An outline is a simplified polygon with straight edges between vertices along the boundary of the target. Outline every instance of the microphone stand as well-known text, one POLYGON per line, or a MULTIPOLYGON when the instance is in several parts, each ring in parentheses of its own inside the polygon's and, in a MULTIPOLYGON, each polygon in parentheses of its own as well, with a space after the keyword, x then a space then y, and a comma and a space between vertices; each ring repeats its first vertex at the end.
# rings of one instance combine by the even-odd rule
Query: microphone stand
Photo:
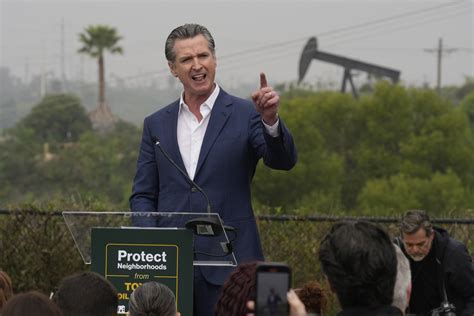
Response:
MULTIPOLYGON (((199 191, 204 197, 207 203, 207 212, 210 216, 194 218, 190 220, 185 223, 185 228, 193 230, 194 234, 202 236, 219 236, 223 231, 223 226, 218 217, 211 216, 211 206, 209 198, 202 188, 195 183, 184 170, 181 169, 162 147, 159 140, 157 136, 153 136, 152 139, 154 143, 169 162, 176 168, 192 187, 199 191)), ((225 227, 231 229, 232 231, 232 227, 225 227)))

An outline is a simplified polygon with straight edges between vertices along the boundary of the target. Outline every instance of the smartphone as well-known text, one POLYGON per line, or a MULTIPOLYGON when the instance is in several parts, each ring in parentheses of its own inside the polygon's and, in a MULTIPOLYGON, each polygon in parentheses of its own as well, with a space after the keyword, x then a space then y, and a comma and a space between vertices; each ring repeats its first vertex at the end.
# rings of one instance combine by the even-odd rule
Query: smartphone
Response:
POLYGON ((258 265, 256 271, 256 279, 255 314, 259 316, 285 316, 289 315, 289 308, 287 298, 287 293, 289 290, 291 283, 291 271, 288 265, 280 263, 269 263, 265 262, 258 265))

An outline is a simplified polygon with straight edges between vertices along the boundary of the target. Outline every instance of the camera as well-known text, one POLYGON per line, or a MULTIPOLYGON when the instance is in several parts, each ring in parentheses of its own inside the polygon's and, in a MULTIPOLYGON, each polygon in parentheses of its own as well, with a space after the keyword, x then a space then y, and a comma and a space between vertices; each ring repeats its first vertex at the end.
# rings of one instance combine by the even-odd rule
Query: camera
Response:
POLYGON ((456 316, 455 310, 455 306, 452 304, 448 302, 442 302, 440 307, 436 308, 431 311, 431 316, 456 316))

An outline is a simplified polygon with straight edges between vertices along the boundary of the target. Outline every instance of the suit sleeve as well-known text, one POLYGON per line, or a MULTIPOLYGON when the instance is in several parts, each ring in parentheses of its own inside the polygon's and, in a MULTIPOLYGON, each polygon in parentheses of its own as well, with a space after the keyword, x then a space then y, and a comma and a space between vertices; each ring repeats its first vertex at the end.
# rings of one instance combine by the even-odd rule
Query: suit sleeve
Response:
POLYGON ((157 210, 159 186, 159 177, 155 154, 155 147, 152 141, 147 121, 145 120, 137 164, 137 168, 132 190, 132 194, 129 200, 130 204, 130 208, 132 212, 153 212, 157 210))
POLYGON ((266 131, 260 116, 256 111, 254 111, 249 126, 252 145, 256 153, 258 158, 262 157, 265 164, 266 165, 271 168, 281 170, 289 170, 296 164, 297 158, 296 150, 292 136, 280 117, 279 126, 279 136, 275 137, 270 136, 266 131))

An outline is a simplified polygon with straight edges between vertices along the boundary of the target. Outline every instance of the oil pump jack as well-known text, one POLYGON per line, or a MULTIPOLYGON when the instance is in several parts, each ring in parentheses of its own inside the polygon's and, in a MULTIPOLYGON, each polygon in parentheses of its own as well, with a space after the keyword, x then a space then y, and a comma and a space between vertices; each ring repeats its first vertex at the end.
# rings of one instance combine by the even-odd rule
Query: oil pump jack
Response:
POLYGON ((325 52, 318 50, 317 38, 311 37, 305 46, 301 55, 299 65, 299 77, 298 82, 300 83, 306 74, 310 64, 313 59, 319 60, 335 64, 344 67, 344 72, 341 89, 341 93, 346 91, 346 82, 349 81, 352 89, 352 93, 355 98, 358 98, 358 94, 353 82, 351 71, 354 70, 358 70, 363 71, 375 76, 382 77, 387 77, 391 79, 393 83, 397 83, 400 75, 400 71, 377 65, 325 52))

